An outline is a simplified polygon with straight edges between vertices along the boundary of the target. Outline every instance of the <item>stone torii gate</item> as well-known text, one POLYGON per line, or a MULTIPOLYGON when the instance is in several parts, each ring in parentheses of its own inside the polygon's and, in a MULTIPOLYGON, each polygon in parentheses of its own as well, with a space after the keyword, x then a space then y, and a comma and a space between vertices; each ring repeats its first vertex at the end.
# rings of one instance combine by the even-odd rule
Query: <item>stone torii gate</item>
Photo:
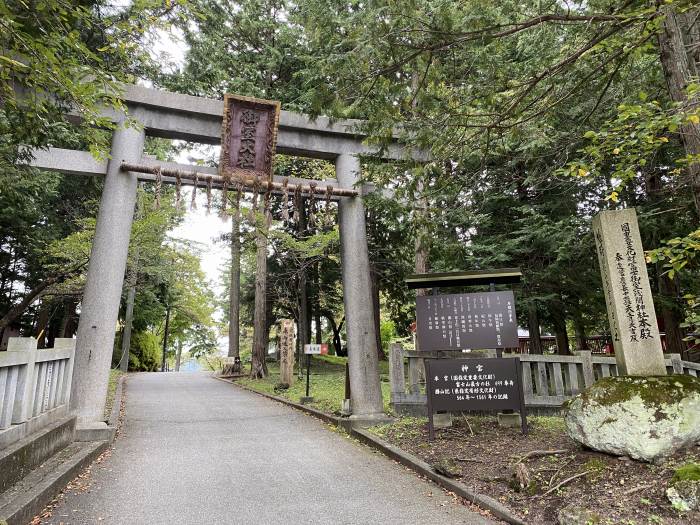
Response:
MULTIPOLYGON (((130 119, 140 126, 125 126, 127 116, 107 109, 106 114, 118 125, 113 134, 110 161, 97 161, 88 152, 55 148, 35 152, 34 167, 70 174, 105 177, 82 303, 78 330, 71 407, 78 414, 78 428, 100 431, 107 391, 108 377, 127 259, 138 181, 154 181, 157 177, 150 170, 130 171, 125 168, 159 167, 163 182, 174 182, 173 173, 202 173, 211 175, 211 186, 218 189, 223 186, 215 168, 160 162, 143 156, 145 136, 150 136, 209 144, 220 144, 224 101, 171 93, 131 85, 125 87, 123 98, 130 119)), ((362 143, 363 136, 356 131, 359 121, 348 120, 332 122, 323 116, 313 120, 303 114, 281 111, 277 136, 277 152, 297 156, 334 160, 336 171, 336 180, 314 181, 289 178, 289 185, 301 185, 305 193, 316 190, 308 184, 317 183, 319 194, 331 186, 339 203, 342 275, 353 415, 355 419, 369 420, 383 417, 383 406, 379 379, 374 320, 370 306, 372 302, 364 205, 357 185, 361 177, 359 155, 378 155, 377 150, 362 143)), ((387 159, 426 160, 393 140, 381 156, 387 159)), ((192 176, 181 180, 182 185, 206 186, 205 178, 192 176)), ((283 183, 282 179, 274 176, 273 183, 283 183)))

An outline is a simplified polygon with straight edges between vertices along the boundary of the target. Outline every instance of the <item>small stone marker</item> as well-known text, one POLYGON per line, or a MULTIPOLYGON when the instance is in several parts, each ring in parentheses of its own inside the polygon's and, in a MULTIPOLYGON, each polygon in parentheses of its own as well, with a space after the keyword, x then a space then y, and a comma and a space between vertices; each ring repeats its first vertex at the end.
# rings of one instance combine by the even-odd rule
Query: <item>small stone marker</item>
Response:
POLYGON ((600 268, 616 359, 620 375, 645 376, 667 374, 647 271, 635 209, 630 208, 625 210, 603 211, 593 218, 593 231, 600 268))
POLYGON ((280 382, 291 386, 294 381, 295 376, 293 372, 295 352, 295 344, 294 321, 289 319, 281 319, 280 324, 280 382))

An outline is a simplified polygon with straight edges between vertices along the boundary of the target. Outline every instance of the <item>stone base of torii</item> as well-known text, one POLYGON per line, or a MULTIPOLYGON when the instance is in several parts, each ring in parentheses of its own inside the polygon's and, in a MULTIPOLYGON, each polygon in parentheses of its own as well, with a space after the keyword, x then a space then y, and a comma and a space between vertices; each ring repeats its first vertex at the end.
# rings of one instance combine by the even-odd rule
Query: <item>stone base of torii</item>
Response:
MULTIPOLYGON (((154 181, 155 160, 142 158, 146 135, 214 144, 220 140, 223 102, 127 85, 123 98, 129 110, 129 126, 124 115, 111 114, 117 126, 113 135, 110 159, 107 163, 94 160, 87 152, 58 149, 36 152, 34 166, 70 174, 101 175, 105 177, 82 303, 78 330, 71 405, 78 418, 78 427, 94 434, 102 425, 112 352, 126 266, 138 180, 154 181), (128 171, 129 166, 140 171, 128 171)), ((334 189, 333 199, 339 201, 341 260, 353 418, 359 420, 379 420, 384 417, 379 375, 374 320, 370 306, 372 302, 364 204, 357 186, 361 178, 360 155, 376 155, 375 151, 362 143, 363 136, 357 132, 357 121, 332 122, 322 117, 313 121, 304 115, 281 111, 277 144, 277 153, 335 160, 337 180, 327 181, 293 180, 307 191, 312 183, 322 194, 331 185, 334 189)), ((384 158, 425 160, 421 155, 406 151, 395 142, 383 154, 384 158)), ((169 167, 183 173, 208 172, 214 180, 215 170, 191 166, 174 166, 163 163, 157 168, 167 180, 169 167)), ((182 185, 207 185, 206 179, 184 175, 182 185)), ((265 190, 280 190, 271 186, 265 190)))

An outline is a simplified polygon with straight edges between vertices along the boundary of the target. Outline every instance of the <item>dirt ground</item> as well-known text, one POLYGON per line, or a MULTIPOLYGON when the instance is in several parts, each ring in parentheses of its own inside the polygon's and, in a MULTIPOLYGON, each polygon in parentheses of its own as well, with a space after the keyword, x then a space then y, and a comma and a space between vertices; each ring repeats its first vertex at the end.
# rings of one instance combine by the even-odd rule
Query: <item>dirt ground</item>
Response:
POLYGON ((470 416, 467 420, 455 416, 452 428, 437 430, 435 442, 428 442, 427 419, 403 418, 393 424, 374 428, 374 432, 387 441, 419 457, 431 465, 439 464, 452 469, 461 482, 484 494, 497 498, 528 523, 535 525, 557 524, 557 514, 563 507, 582 507, 594 512, 600 519, 592 523, 633 525, 652 524, 700 524, 700 513, 678 513, 664 495, 676 467, 691 461, 700 462, 700 447, 680 451, 661 465, 652 465, 582 449, 565 434, 563 420, 555 417, 529 418, 531 432, 526 436, 522 435, 519 428, 505 429, 498 426, 495 418, 470 416), (560 451, 556 453, 526 456, 534 451, 560 451))

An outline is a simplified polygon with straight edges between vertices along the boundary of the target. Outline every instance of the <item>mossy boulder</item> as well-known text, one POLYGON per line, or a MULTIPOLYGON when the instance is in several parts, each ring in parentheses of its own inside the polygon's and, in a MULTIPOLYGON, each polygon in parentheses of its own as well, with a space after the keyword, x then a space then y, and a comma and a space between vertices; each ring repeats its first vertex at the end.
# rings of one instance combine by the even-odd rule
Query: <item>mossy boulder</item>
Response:
POLYGON ((649 462, 658 462, 678 449, 700 441, 700 379, 686 375, 670 375, 668 376, 634 377, 628 376, 603 378, 567 403, 566 407, 565 420, 568 435, 574 440, 589 448, 603 452, 649 462))

